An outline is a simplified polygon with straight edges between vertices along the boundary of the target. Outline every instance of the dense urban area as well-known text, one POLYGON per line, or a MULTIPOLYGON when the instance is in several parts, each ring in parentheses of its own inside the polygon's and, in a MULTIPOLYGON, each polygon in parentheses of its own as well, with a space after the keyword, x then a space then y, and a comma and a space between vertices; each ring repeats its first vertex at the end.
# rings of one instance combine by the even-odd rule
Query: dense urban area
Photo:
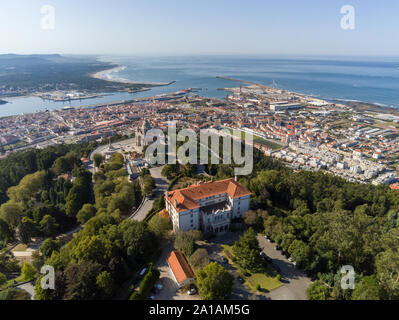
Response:
POLYGON ((0 118, 0 247, 0 299, 74 300, 109 299, 127 300, 218 299, 336 300, 399 299, 398 273, 399 201, 397 172, 399 139, 399 117, 376 111, 359 111, 349 106, 257 84, 243 82, 241 87, 220 89, 226 91, 226 99, 205 98, 196 95, 194 89, 121 103, 81 108, 67 108, 0 118), (235 177, 236 164, 189 164, 151 165, 144 155, 147 147, 146 134, 151 128, 166 131, 171 121, 180 129, 228 129, 235 139, 251 134, 254 142, 254 169, 249 176, 235 177), (219 215, 206 230, 196 227, 192 216, 202 199, 215 199, 223 197, 223 204, 206 213, 206 206, 198 210, 206 217, 219 215), (42 265, 54 266, 56 273, 55 290, 44 290, 40 285, 42 265), (355 271, 356 289, 344 290, 341 286, 341 267, 351 265, 355 271), (191 228, 184 229, 176 212, 191 214, 191 228), (237 208, 235 199, 239 199, 237 215, 226 220, 223 214, 237 208), (250 209, 243 209, 246 198, 250 209))

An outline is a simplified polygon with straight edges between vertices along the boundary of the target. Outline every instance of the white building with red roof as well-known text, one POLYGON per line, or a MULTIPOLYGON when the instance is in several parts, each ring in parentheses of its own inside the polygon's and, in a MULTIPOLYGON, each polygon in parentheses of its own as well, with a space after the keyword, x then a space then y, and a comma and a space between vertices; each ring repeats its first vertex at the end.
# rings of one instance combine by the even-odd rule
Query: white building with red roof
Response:
POLYGON ((223 233, 229 230, 230 224, 233 219, 241 218, 249 209, 251 193, 234 179, 228 179, 224 180, 197 184, 184 189, 167 192, 165 196, 166 208, 172 220, 174 231, 202 230, 203 232, 223 233))

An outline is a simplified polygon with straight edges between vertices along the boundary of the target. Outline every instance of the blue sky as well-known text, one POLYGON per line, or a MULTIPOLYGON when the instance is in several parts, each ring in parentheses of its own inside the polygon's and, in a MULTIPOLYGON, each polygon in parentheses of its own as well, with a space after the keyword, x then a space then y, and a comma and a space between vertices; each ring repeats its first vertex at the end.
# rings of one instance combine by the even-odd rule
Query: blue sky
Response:
POLYGON ((259 55, 276 54, 299 55, 364 55, 399 56, 399 1, 395 0, 248 0, 101 0, 94 1, 87 0, 0 0, 0 53, 48 53, 136 55, 147 54, 161 55, 190 54, 248 54, 259 55), (340 10, 342 6, 348 4, 354 6, 356 13, 356 23, 355 30, 342 30, 340 23, 342 16, 340 10), (55 9, 55 30, 42 30, 40 24, 42 17, 40 10, 43 5, 52 5, 55 9))

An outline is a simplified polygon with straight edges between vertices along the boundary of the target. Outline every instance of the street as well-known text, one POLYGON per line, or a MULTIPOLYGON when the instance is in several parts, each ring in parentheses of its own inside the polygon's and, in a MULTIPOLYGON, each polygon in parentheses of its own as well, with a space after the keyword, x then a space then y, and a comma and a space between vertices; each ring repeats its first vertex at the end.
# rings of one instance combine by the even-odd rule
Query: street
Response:
POLYGON ((281 270, 282 281, 284 284, 283 286, 271 291, 265 295, 273 300, 306 300, 306 290, 311 283, 311 281, 302 271, 297 269, 281 252, 275 249, 276 244, 268 242, 262 235, 258 235, 259 244, 261 248, 273 261, 281 270))
POLYGON ((147 197, 144 203, 137 212, 133 213, 135 214, 130 217, 130 219, 139 221, 143 221, 151 209, 155 200, 156 199, 164 195, 168 188, 169 184, 168 180, 162 176, 161 172, 163 167, 155 167, 150 169, 151 176, 155 179, 156 187, 153 195, 149 200, 147 197))

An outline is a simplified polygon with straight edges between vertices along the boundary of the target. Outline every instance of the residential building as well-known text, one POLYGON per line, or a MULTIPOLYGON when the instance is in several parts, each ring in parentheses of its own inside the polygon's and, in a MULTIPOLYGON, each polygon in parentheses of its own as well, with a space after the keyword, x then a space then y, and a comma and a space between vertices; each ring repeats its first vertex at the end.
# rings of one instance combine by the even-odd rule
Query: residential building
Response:
POLYGON ((187 188, 174 191, 167 192, 165 196, 166 208, 172 220, 174 231, 202 230, 203 232, 223 233, 229 230, 230 224, 233 219, 240 218, 249 210, 250 200, 251 193, 234 179, 228 179, 214 182, 200 183, 187 188))

